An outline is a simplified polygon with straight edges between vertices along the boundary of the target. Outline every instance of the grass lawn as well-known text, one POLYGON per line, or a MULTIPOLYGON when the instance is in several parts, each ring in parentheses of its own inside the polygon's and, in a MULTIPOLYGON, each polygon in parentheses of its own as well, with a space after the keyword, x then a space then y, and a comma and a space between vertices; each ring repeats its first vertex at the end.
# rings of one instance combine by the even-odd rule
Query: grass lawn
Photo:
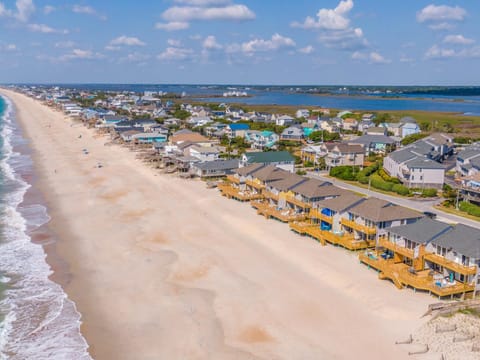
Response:
POLYGON ((437 209, 445 212, 448 213, 459 216, 469 219, 477 221, 480 221, 480 218, 478 217, 473 216, 459 210, 457 210, 454 208, 447 207, 442 205, 435 205, 437 206, 433 206, 437 209))

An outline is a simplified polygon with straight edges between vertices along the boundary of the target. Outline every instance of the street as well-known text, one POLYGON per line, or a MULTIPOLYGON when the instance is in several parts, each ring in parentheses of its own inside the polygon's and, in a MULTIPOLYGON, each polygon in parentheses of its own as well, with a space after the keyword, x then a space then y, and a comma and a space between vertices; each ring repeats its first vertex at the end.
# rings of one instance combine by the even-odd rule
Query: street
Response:
POLYGON ((441 203, 442 199, 428 200, 415 200, 388 195, 347 183, 337 179, 326 176, 328 174, 324 172, 317 173, 315 172, 308 172, 307 176, 321 180, 330 182, 334 185, 338 187, 360 193, 370 197, 376 197, 391 202, 395 204, 413 209, 422 212, 428 211, 437 214, 437 220, 438 220, 450 223, 461 223, 480 229, 480 222, 459 216, 447 213, 434 208, 434 205, 441 203))

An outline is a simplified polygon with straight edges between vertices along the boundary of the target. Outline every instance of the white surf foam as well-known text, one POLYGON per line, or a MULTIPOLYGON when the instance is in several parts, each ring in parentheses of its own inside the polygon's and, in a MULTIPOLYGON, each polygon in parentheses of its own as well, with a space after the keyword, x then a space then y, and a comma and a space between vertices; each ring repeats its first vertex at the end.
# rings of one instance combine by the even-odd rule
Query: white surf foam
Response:
POLYGON ((3 187, 8 192, 3 194, 0 218, 3 233, 0 243, 0 271, 5 274, 2 280, 7 280, 8 287, 0 304, 0 312, 6 315, 0 326, 0 358, 16 360, 39 359, 69 360, 76 359, 91 359, 87 351, 88 345, 80 333, 80 316, 73 302, 69 300, 61 287, 47 278, 52 272, 45 259, 46 255, 42 247, 32 243, 27 233, 49 221, 47 210, 42 204, 21 206, 24 196, 30 185, 23 180, 19 174, 31 165, 31 158, 14 151, 14 143, 21 140, 16 130, 12 104, 6 98, 7 108, 3 115, 4 119, 0 133, 3 139, 2 157, 0 167, 4 180, 3 187))

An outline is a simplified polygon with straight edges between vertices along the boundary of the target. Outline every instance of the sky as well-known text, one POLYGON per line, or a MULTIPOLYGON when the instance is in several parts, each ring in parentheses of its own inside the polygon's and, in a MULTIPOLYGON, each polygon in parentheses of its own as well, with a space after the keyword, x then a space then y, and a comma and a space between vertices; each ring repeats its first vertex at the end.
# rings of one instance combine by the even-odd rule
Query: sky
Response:
POLYGON ((300 0, 155 0, 145 1, 103 0, 0 0, 0 83, 126 83, 205 84, 342 85, 480 85, 480 0, 449 1, 321 0, 300 0))

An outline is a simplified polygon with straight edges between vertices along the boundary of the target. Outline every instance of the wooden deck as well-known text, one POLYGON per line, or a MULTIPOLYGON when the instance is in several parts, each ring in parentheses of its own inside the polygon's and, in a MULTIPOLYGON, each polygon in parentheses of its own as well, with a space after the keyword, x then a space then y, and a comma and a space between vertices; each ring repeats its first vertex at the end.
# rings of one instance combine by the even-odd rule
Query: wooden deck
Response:
POLYGON ((386 260, 380 257, 381 252, 371 251, 367 251, 359 254, 359 260, 369 266, 379 271, 379 279, 390 279, 400 290, 406 286, 418 290, 426 291, 439 297, 444 297, 458 295, 462 295, 474 291, 474 286, 456 281, 452 284, 444 282, 440 280, 435 280, 434 274, 442 278, 442 274, 434 273, 429 269, 415 272, 411 272, 411 266, 403 263, 395 263, 392 259, 386 260))
POLYGON ((286 202, 287 202, 294 205, 298 207, 306 210, 311 208, 311 205, 300 200, 299 200, 293 196, 286 196, 286 202))
POLYGON ((262 184, 253 180, 246 180, 245 183, 246 185, 256 189, 259 190, 263 190, 265 187, 266 186, 262 184))
POLYGON ((445 257, 435 254, 431 253, 427 253, 425 256, 425 260, 433 263, 460 274, 467 275, 475 275, 477 270, 477 266, 466 266, 447 259, 445 257))
POLYGON ((257 208, 257 213, 266 217, 267 219, 270 218, 276 219, 285 223, 288 223, 294 221, 299 221, 306 220, 308 216, 306 213, 297 213, 292 210, 287 209, 283 209, 279 210, 274 206, 268 204, 266 205, 262 205, 257 208))
POLYGON ((380 238, 378 242, 378 245, 393 252, 401 255, 405 257, 410 259, 414 259, 414 253, 413 249, 409 249, 398 245, 392 242, 391 242, 384 238, 380 238))
POLYGON ((375 235, 377 231, 375 227, 371 227, 359 224, 354 221, 349 220, 344 218, 341 219, 341 224, 345 226, 368 235, 375 235))
POLYGON ((330 224, 333 224, 333 217, 323 214, 317 209, 312 209, 310 212, 310 218, 314 219, 318 219, 326 222, 330 224))
POLYGON ((222 195, 230 199, 233 199, 244 202, 261 199, 263 198, 263 194, 253 193, 249 191, 242 191, 228 184, 219 184, 217 188, 221 191, 222 195))
POLYGON ((236 184, 240 184, 240 179, 236 177, 235 176, 230 174, 231 175, 227 175, 226 179, 232 183, 236 184))
POLYGON ((322 230, 322 236, 324 240, 332 244, 340 246, 352 251, 356 251, 365 249, 376 246, 375 245, 374 241, 359 240, 354 238, 353 234, 348 234, 344 233, 343 235, 332 233, 333 232, 322 230))
POLYGON ((305 235, 308 228, 314 227, 318 226, 310 223, 311 222, 308 222, 294 221, 289 224, 291 230, 301 235, 305 235))

